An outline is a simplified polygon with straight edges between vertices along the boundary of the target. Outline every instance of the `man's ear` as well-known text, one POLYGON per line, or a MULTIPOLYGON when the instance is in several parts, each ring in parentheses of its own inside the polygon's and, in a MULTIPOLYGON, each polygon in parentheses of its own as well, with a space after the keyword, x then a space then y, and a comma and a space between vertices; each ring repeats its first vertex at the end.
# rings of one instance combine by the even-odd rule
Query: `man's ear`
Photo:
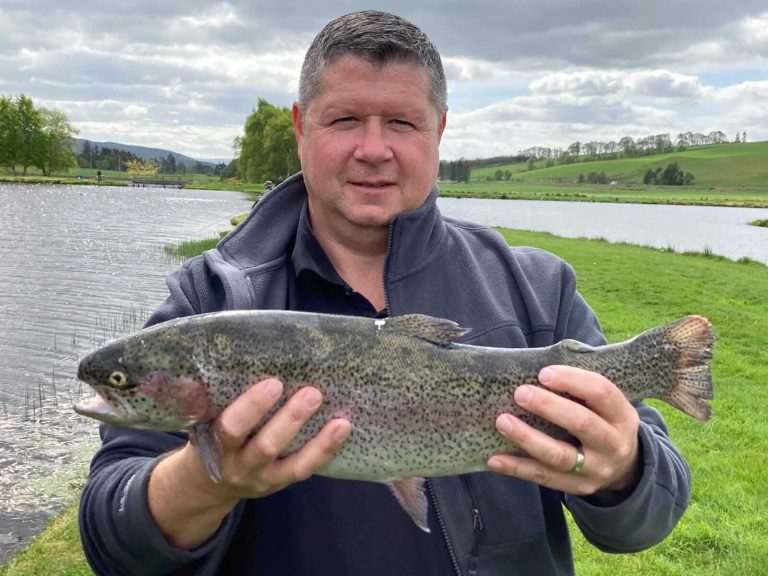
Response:
POLYGON ((298 102, 294 102, 292 106, 292 117, 294 132, 299 149, 303 136, 303 129, 304 127, 302 114, 298 102))
POLYGON ((444 111, 439 119, 438 134, 438 145, 440 144, 442 136, 446 126, 447 120, 447 111, 448 110, 444 111))

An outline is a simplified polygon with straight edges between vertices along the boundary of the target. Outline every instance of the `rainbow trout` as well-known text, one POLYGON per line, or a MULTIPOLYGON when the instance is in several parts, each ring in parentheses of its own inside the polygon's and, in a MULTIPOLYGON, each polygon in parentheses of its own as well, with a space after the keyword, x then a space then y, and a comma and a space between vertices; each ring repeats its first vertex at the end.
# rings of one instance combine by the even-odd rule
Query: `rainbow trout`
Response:
POLYGON ((423 478, 485 470, 490 455, 516 451, 495 429, 495 419, 502 413, 512 413, 553 437, 573 440, 566 431, 520 409, 513 400, 513 391, 522 384, 538 385, 537 372, 546 365, 563 364, 598 372, 616 384, 631 402, 656 397, 700 420, 709 420, 713 389, 708 365, 714 338, 709 321, 693 315, 643 333, 630 340, 616 344, 593 347, 568 339, 546 348, 510 349, 473 346, 454 342, 467 331, 450 321, 421 315, 411 315, 379 319, 282 311, 248 311, 214 312, 172 320, 113 341, 87 355, 79 364, 78 377, 92 386, 98 395, 74 407, 81 414, 115 425, 163 431, 189 430, 213 481, 220 480, 220 444, 213 423, 222 410, 251 385, 269 376, 282 380, 286 393, 264 421, 301 387, 310 384, 321 390, 325 401, 284 453, 296 451, 332 418, 348 418, 354 430, 342 448, 319 474, 342 479, 385 482, 419 527, 428 531, 423 478))

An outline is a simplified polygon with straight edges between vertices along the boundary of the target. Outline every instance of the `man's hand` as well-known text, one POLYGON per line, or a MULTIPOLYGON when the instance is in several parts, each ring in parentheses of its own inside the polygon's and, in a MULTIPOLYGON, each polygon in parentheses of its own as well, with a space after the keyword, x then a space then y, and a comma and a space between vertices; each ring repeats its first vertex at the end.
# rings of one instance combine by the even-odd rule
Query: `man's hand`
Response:
POLYGON ((549 390, 531 386, 521 386, 515 392, 515 401, 522 408, 566 430, 579 440, 584 457, 583 468, 577 473, 572 472, 578 460, 578 449, 567 442, 556 440, 509 414, 499 415, 496 424, 499 432, 529 456, 496 455, 487 460, 491 470, 523 479, 557 490, 576 495, 590 495, 600 491, 627 492, 634 488, 639 480, 641 469, 638 439, 639 417, 636 410, 614 384, 599 374, 567 366, 550 366, 540 371, 539 380, 549 390), (566 393, 583 401, 583 405, 555 393, 566 393))
POLYGON ((350 421, 335 418, 298 451, 284 458, 278 457, 321 405, 322 394, 314 387, 302 388, 251 437, 251 433, 281 396, 283 389, 282 383, 275 379, 267 379, 254 385, 223 411, 216 423, 222 446, 221 479, 217 484, 209 478, 196 448, 191 443, 161 461, 152 473, 149 485, 149 505, 154 518, 170 542, 180 548, 191 549, 200 545, 216 530, 222 520, 240 499, 264 497, 308 477, 327 463, 341 446, 351 431, 350 421))
POLYGON ((299 390, 286 403, 253 437, 248 438, 252 431, 281 396, 283 388, 281 382, 275 379, 268 379, 259 383, 241 396, 221 414, 217 427, 223 451, 222 478, 218 484, 221 490, 237 498, 258 498, 268 495, 296 482, 306 479, 330 460, 351 432, 351 425, 347 420, 334 419, 298 451, 285 458, 278 457, 322 404, 322 395, 316 388, 306 387, 299 390))

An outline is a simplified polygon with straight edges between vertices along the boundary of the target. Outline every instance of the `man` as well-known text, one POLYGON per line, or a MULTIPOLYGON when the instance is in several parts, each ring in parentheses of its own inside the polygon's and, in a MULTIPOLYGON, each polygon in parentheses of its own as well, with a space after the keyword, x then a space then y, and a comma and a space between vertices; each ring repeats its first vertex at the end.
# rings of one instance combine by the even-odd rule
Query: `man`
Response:
MULTIPOLYGON (((690 477, 684 460, 669 442, 661 415, 645 405, 631 406, 612 383, 593 373, 555 365, 542 371, 540 379, 545 388, 521 386, 514 397, 522 407, 569 430, 582 443, 580 448, 544 436, 508 414, 496 420, 498 431, 530 457, 496 456, 488 460, 489 472, 428 480, 430 535, 418 530, 383 485, 330 479, 313 474, 332 458, 353 429, 346 419, 332 420, 301 450, 283 459, 277 456, 323 401, 319 391, 309 385, 294 395, 253 437, 250 433, 282 394, 282 384, 271 378, 257 383, 219 416, 224 455, 222 480, 214 485, 186 436, 102 427, 103 446, 95 458, 81 505, 81 528, 86 554, 98 574, 546 574, 572 574, 573 563, 562 506, 567 505, 587 539, 608 552, 631 552, 657 543, 671 531, 688 503, 690 477), (548 390, 567 393, 583 401, 576 403, 548 390)), ((446 124, 446 84, 438 52, 420 29, 393 15, 368 11, 343 16, 328 24, 312 42, 304 62, 293 118, 303 172, 278 185, 218 248, 192 260, 168 278, 170 296, 148 322, 155 323, 178 316, 235 308, 273 308, 372 316, 423 313, 451 319, 473 329, 463 340, 472 344, 513 347, 545 346, 567 337, 598 345, 604 341, 593 313, 576 291, 573 270, 554 256, 534 249, 510 249, 497 234, 483 227, 442 218, 436 206, 439 144, 446 124)))

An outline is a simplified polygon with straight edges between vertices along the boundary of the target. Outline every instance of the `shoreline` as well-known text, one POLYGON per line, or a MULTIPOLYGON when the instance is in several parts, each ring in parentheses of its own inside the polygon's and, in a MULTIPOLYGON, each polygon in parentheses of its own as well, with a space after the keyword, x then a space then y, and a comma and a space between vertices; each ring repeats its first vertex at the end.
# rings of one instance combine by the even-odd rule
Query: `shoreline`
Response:
MULTIPOLYGON (((502 185, 474 182, 464 184, 437 182, 442 198, 457 198, 578 202, 669 205, 750 208, 768 208, 768 189, 751 192, 741 190, 688 187, 612 187, 608 185, 553 185, 541 183, 518 183, 502 185)), ((100 182, 91 177, 79 177, 9 176, 0 176, 0 184, 49 185, 78 185, 130 187, 130 180, 104 178, 100 182)), ((180 189, 188 189, 241 192, 260 195, 265 193, 261 184, 212 180, 204 182, 186 184, 180 189)))

